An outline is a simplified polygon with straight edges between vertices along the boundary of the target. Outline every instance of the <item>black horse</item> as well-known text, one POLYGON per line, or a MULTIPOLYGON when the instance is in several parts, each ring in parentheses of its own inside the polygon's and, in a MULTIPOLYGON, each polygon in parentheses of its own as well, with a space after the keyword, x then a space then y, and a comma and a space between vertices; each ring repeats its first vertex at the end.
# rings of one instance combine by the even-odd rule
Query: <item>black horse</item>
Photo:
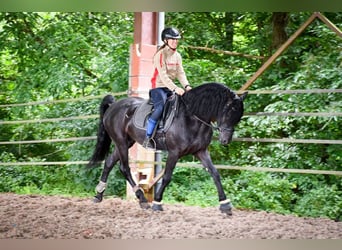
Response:
MULTIPOLYGON (((220 206, 220 210, 224 213, 231 214, 232 206, 230 200, 226 198, 220 179, 220 175, 212 162, 211 158, 207 149, 211 141, 214 127, 219 131, 219 140, 224 146, 231 141, 234 130, 234 126, 238 124, 243 114, 243 101, 247 94, 245 93, 239 96, 223 84, 215 83, 207 83, 192 89, 181 96, 178 105, 178 112, 169 128, 160 139, 155 139, 156 149, 164 150, 168 152, 164 175, 160 186, 155 195, 152 207, 153 210, 162 210, 162 203, 163 193, 165 189, 170 182, 173 171, 179 158, 183 156, 191 154, 198 158, 206 169, 211 175, 217 188, 220 206), (212 125, 212 122, 217 122, 217 127, 212 125)), ((133 120, 134 111, 146 101, 142 98, 138 97, 130 97, 115 101, 113 96, 107 95, 103 100, 100 107, 100 121, 95 151, 88 165, 93 166, 106 158, 100 181, 96 188, 97 193, 93 201, 102 202, 108 176, 114 165, 120 160, 120 170, 131 186, 142 208, 150 208, 148 202, 144 195, 143 190, 137 185, 133 179, 130 171, 128 155, 128 149, 136 142, 142 145, 145 135, 145 130, 135 126, 133 120), (115 145, 113 152, 107 157, 110 147, 112 141, 115 145)))

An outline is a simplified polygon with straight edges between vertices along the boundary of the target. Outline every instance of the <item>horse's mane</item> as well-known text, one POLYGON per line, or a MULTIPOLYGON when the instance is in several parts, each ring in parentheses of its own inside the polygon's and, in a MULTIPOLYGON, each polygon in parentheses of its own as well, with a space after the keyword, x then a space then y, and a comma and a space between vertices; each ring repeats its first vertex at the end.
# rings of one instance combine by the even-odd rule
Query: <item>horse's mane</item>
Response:
POLYGON ((191 114, 195 114, 201 118, 218 117, 224 108, 236 98, 236 94, 232 91, 226 86, 222 84, 218 83, 206 83, 194 88, 183 95, 183 99, 186 105, 187 111, 191 114))

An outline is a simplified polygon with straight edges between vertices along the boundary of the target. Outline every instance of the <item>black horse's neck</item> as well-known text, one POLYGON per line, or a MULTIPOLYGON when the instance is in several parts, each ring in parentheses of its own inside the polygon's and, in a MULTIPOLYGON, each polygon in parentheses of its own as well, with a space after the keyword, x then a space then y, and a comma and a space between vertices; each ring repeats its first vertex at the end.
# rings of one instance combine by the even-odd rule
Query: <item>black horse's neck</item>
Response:
POLYGON ((231 102, 236 98, 236 94, 232 91, 226 86, 222 84, 216 83, 207 83, 194 88, 190 91, 185 93, 182 97, 183 101, 185 104, 187 112, 191 115, 195 115, 204 120, 209 121, 216 120, 217 117, 219 117, 225 107, 231 102))

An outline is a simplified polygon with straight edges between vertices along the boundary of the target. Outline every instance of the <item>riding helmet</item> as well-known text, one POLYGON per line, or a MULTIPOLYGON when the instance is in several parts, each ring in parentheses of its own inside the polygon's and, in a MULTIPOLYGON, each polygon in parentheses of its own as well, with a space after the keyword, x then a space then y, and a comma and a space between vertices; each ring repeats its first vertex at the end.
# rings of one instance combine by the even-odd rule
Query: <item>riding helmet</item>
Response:
POLYGON ((180 39, 181 37, 180 32, 176 29, 172 27, 167 27, 169 28, 166 28, 162 31, 161 36, 162 41, 164 41, 168 39, 180 39))

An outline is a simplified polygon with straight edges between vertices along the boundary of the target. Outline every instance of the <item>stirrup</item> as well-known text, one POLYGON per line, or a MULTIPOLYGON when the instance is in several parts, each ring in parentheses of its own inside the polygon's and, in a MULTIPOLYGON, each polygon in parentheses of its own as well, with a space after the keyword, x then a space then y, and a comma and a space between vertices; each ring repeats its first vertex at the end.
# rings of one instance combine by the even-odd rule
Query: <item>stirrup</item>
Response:
POLYGON ((148 137, 145 137, 145 138, 142 145, 144 148, 151 148, 152 146, 150 141, 152 139, 148 137))
POLYGON ((142 146, 147 149, 155 149, 155 148, 152 144, 151 142, 153 141, 152 138, 148 137, 145 137, 144 141, 143 142, 142 146))

